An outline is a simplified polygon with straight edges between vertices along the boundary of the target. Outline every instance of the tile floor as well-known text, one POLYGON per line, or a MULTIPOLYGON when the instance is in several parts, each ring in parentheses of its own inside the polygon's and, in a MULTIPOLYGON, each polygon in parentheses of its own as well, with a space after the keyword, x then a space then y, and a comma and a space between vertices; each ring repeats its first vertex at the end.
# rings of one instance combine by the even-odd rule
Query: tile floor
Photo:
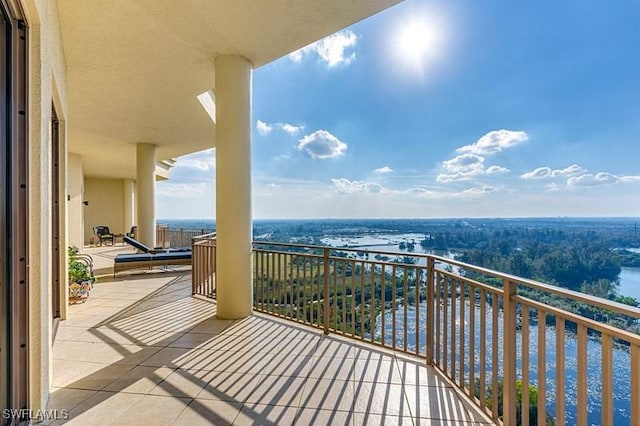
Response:
POLYGON ((325 425, 376 425, 380 424, 427 425, 477 424, 487 421, 432 370, 415 360, 332 336, 325 337, 316 330, 260 314, 238 321, 223 321, 215 319, 216 307, 214 302, 191 296, 189 271, 123 274, 115 281, 107 277, 97 282, 87 303, 70 306, 70 319, 60 323, 54 347, 53 389, 48 409, 68 410, 68 420, 56 420, 50 424, 101 425, 193 425, 204 424, 227 425, 325 425))

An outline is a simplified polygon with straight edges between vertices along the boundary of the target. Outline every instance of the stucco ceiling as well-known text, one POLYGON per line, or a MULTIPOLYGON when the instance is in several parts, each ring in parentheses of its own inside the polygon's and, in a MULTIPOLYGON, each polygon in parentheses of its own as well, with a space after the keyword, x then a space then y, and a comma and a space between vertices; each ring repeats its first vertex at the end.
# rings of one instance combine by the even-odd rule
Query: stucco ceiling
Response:
POLYGON ((89 176, 118 177, 135 177, 135 144, 139 142, 156 143, 158 160, 179 156, 214 146, 214 125, 196 98, 198 94, 214 88, 214 57, 221 54, 243 55, 258 67, 401 1, 398 0, 70 0, 58 0, 58 7, 67 73, 69 150, 82 156, 85 174, 89 176))

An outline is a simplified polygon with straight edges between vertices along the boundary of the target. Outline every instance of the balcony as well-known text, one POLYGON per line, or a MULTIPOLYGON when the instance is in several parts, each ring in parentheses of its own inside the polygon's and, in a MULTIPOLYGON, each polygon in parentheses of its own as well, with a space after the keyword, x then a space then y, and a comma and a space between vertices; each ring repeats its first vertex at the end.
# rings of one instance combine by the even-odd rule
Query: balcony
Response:
MULTIPOLYGON (((326 336, 321 329, 256 312, 252 317, 237 321, 216 320, 216 300, 192 294, 192 277, 189 268, 170 270, 141 271, 119 275, 116 280, 107 275, 99 279, 86 303, 70 306, 69 319, 60 324, 53 350, 53 391, 47 408, 68 414, 68 424, 239 424, 429 424, 480 423, 489 422, 450 382, 419 358, 332 334, 326 336)), ((107 272, 113 255, 129 249, 119 246, 90 249, 100 271, 107 272)))
MULTIPOLYGON (((357 341, 416 357, 445 377, 481 412, 497 424, 636 424, 640 418, 640 408, 631 402, 640 399, 640 309, 608 300, 459 262, 445 257, 410 253, 370 252, 354 249, 262 242, 254 242, 253 273, 255 310, 357 341)), ((193 293, 213 297, 215 286, 215 240, 211 238, 194 239, 193 293)))
MULTIPOLYGON (((355 249, 254 242, 254 316, 241 321, 223 321, 215 319, 215 235, 193 238, 193 271, 147 271, 100 281, 87 304, 72 307, 71 319, 62 324, 54 349, 54 392, 49 408, 69 407, 72 421, 86 422, 106 418, 125 423, 149 418, 147 412, 157 412, 153 419, 190 423, 207 420, 225 424, 285 424, 296 423, 369 424, 373 423, 446 424, 461 422, 520 424, 635 424, 638 407, 632 403, 640 394, 640 337, 637 332, 640 309, 431 255, 367 252, 355 249)), ((114 253, 98 254, 108 262, 114 253)))

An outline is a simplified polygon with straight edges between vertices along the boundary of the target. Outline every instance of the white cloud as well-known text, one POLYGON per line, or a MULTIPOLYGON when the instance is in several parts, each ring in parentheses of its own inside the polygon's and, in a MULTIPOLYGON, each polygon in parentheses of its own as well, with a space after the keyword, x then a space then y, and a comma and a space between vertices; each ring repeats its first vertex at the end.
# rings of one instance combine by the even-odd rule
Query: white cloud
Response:
POLYGON ((355 52, 348 53, 350 49, 354 48, 357 42, 358 38, 356 34, 349 30, 344 30, 331 35, 321 40, 315 42, 288 55, 291 60, 295 62, 301 62, 306 55, 316 55, 330 68, 343 64, 347 65, 353 61, 356 56, 355 52))
POLYGON ((379 174, 386 174, 390 173, 394 171, 393 169, 387 166, 383 166, 383 167, 375 169, 374 172, 374 173, 379 174))
POLYGON ((278 123, 278 126, 285 132, 291 135, 295 135, 296 134, 304 129, 304 126, 295 126, 288 123, 278 123))
POLYGON ((214 148, 183 156, 178 158, 172 172, 177 171, 180 173, 188 174, 190 170, 197 171, 207 171, 215 169, 215 157, 214 148))
POLYGON ((156 195, 161 198, 178 199, 192 199, 201 197, 205 194, 207 194, 213 190, 214 182, 184 183, 177 183, 168 181, 158 183, 156 190, 156 195))
POLYGON ((470 153, 478 155, 489 155, 498 153, 506 149, 527 141, 529 138, 525 131, 514 131, 501 129, 489 132, 483 136, 475 143, 458 148, 456 152, 461 153, 470 153))
POLYGON ((418 187, 411 188, 401 192, 405 194, 413 194, 420 198, 435 199, 446 199, 465 198, 476 197, 488 194, 494 192, 495 188, 490 186, 485 186, 481 187, 472 187, 459 191, 450 191, 434 190, 418 187))
POLYGON ((507 173, 511 171, 508 168, 500 166, 494 165, 492 165, 486 169, 486 173, 489 174, 503 173, 507 173))
POLYGON ((267 123, 257 119, 256 128, 260 135, 266 135, 270 133, 273 129, 273 125, 271 125, 267 123))
POLYGON ((290 53, 288 56, 292 61, 297 63, 301 62, 305 48, 309 48, 310 45, 303 48, 302 48, 290 53))
POLYGON ((304 129, 304 126, 302 125, 297 126, 289 123, 267 123, 257 119, 256 128, 261 135, 266 135, 271 133, 275 128, 280 129, 286 133, 290 135, 294 135, 304 129))
POLYGON ((547 178, 551 177, 552 172, 551 168, 547 167, 540 167, 528 172, 527 172, 521 175, 520 178, 525 179, 538 179, 547 178))
POLYGON ((448 183, 469 180, 478 175, 480 173, 469 172, 471 173, 465 173, 445 174, 447 173, 439 174, 436 178, 437 182, 444 183, 448 183))
POLYGON ((339 157, 344 154, 347 149, 347 144, 341 141, 335 136, 325 130, 319 130, 311 134, 305 136, 298 141, 297 149, 300 151, 306 151, 313 159, 327 159, 339 157))
POLYGON ((286 161, 291 159, 291 157, 289 155, 285 154, 280 154, 282 155, 273 156, 272 155, 271 160, 278 161, 286 161))
POLYGON ((554 170, 546 166, 537 168, 529 172, 524 173, 520 177, 523 179, 539 179, 561 177, 565 177, 572 176, 586 172, 587 171, 577 164, 573 164, 563 169, 556 169, 554 170))
POLYGON ((485 158, 476 154, 466 153, 457 156, 449 160, 444 161, 442 164, 443 167, 448 173, 439 174, 436 178, 438 182, 446 183, 467 180, 471 179, 484 173, 484 164, 485 158))
POLYGON ((421 187, 413 187, 406 189, 393 189, 385 187, 375 182, 355 180, 350 180, 346 178, 340 178, 336 179, 331 179, 332 187, 337 193, 344 194, 383 194, 388 197, 390 196, 399 199, 409 196, 421 199, 444 199, 467 198, 473 198, 491 193, 495 191, 495 187, 489 186, 471 187, 466 189, 453 191, 442 189, 433 189, 421 187))
POLYGON ((379 184, 373 182, 359 181, 356 180, 352 181, 343 177, 338 179, 331 179, 334 189, 341 193, 390 193, 390 191, 379 184))
POLYGON ((473 144, 461 147, 456 150, 459 155, 449 160, 442 162, 442 166, 446 172, 439 174, 436 178, 437 182, 446 183, 470 180, 481 175, 498 174, 502 174, 510 172, 508 168, 496 165, 492 165, 485 169, 485 161, 486 157, 497 153, 528 140, 527 134, 522 131, 496 130, 486 134, 473 144))
POLYGON ((281 185, 274 183, 268 183, 266 186, 266 187, 271 188, 280 188, 281 186, 281 185))
POLYGON ((587 171, 580 166, 576 164, 574 164, 569 166, 564 169, 557 169, 552 171, 551 174, 552 177, 565 176, 570 176, 583 173, 587 171))
POLYGON ((585 174, 578 176, 572 176, 567 181, 567 186, 571 188, 582 187, 590 187, 613 184, 621 182, 625 183, 636 182, 640 182, 640 176, 620 176, 607 172, 600 172, 596 174, 585 174))
POLYGON ((554 182, 552 182, 545 186, 547 192, 555 192, 560 190, 560 186, 556 183, 554 182))
POLYGON ((494 192, 494 188, 490 186, 484 186, 479 188, 477 187, 472 187, 462 191, 460 193, 456 193, 457 196, 475 196, 487 194, 494 192))
POLYGON ((627 183, 636 182, 640 182, 640 175, 630 175, 626 176, 618 176, 618 180, 621 182, 627 183))
POLYGON ((455 157, 442 163, 444 168, 449 172, 454 173, 463 173, 480 172, 484 170, 484 164, 485 158, 478 155, 467 153, 455 157))
MULTIPOLYGON (((566 184, 568 188, 585 187, 592 187, 613 184, 622 182, 623 183, 636 182, 640 181, 640 176, 628 175, 617 175, 608 172, 588 173, 586 169, 576 164, 573 164, 563 169, 552 169, 546 166, 537 168, 521 175, 520 178, 525 179, 541 179, 566 178, 566 184)), ((561 187, 557 183, 553 182, 546 185, 546 190, 550 192, 560 191, 561 187)))

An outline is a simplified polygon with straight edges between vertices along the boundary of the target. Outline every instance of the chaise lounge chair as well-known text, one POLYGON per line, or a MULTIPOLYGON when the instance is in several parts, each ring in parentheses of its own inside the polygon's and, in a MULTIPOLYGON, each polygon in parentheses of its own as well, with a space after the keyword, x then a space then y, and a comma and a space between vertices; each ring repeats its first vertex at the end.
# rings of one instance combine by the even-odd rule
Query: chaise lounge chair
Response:
POLYGON ((114 259, 114 277, 118 272, 131 269, 148 268, 155 266, 186 265, 191 265, 192 259, 192 253, 191 248, 173 249, 152 249, 139 241, 131 237, 125 236, 124 241, 142 252, 135 254, 119 254, 114 259))
POLYGON ((151 248, 139 241, 134 238, 127 235, 123 237, 123 241, 128 244, 132 246, 141 252, 154 254, 158 253, 177 252, 182 252, 191 251, 191 248, 170 248, 166 249, 159 247, 151 248))
POLYGON ((150 268, 156 266, 185 265, 191 265, 192 261, 192 253, 191 250, 181 251, 156 253, 118 254, 114 259, 114 278, 117 273, 125 270, 145 268, 150 268))

